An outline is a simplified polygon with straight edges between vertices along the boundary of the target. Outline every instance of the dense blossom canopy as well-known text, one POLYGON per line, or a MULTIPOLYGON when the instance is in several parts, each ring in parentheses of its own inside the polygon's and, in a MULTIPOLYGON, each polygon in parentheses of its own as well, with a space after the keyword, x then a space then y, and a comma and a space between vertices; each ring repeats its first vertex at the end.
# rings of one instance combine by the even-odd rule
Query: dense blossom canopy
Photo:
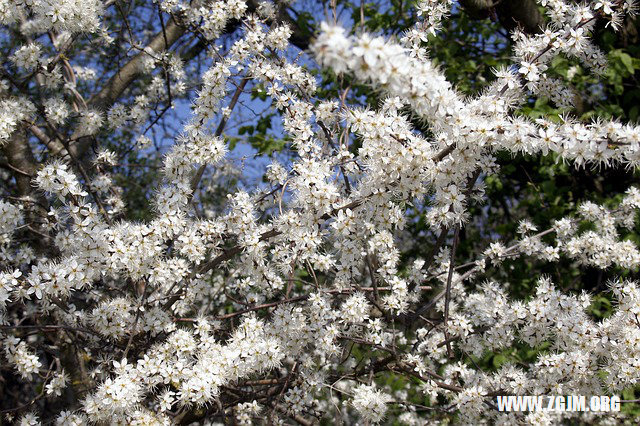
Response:
POLYGON ((421 0, 415 7, 418 22, 394 39, 353 28, 330 13, 307 44, 300 42, 284 4, 238 0, 160 0, 149 3, 156 16, 143 32, 127 14, 127 2, 116 0, 0 0, 0 31, 11 52, 0 68, 0 141, 5 167, 0 205, 0 338, 3 353, 0 398, 12 402, 2 414, 23 424, 188 424, 193 422, 376 423, 390 421, 413 425, 445 418, 463 423, 547 424, 571 417, 593 422, 608 419, 593 413, 500 413, 495 408, 495 395, 613 395, 635 386, 640 379, 640 285, 627 278, 608 283, 616 309, 606 320, 590 316, 591 294, 564 291, 542 273, 528 299, 511 296, 508 285, 486 274, 521 256, 548 262, 570 261, 587 268, 638 270, 640 249, 622 233, 636 226, 640 189, 632 186, 614 204, 582 203, 547 229, 523 219, 516 240, 494 240, 464 264, 455 263, 460 230, 474 225, 469 210, 485 203, 484 180, 498 171, 497 154, 551 158, 575 168, 634 169, 640 166, 640 126, 599 117, 587 122, 568 112, 555 120, 530 118, 517 112, 531 99, 544 98, 570 112, 572 95, 566 83, 546 73, 555 57, 572 58, 597 77, 607 68, 606 54, 590 41, 597 22, 616 28, 637 10, 632 0, 565 1, 539 0, 549 19, 539 33, 512 31, 513 63, 493 70, 494 78, 477 96, 463 96, 433 61, 429 46, 454 6, 452 0, 421 0), (282 136, 292 155, 272 162, 252 185, 216 186, 216 181, 243 174, 227 164, 232 139, 224 130, 238 110, 253 108, 238 99, 252 87, 276 111, 282 136), (128 156, 149 157, 162 153, 162 162, 134 174, 152 207, 146 216, 135 218, 125 200, 134 185, 123 182, 128 156), (439 238, 418 256, 404 250, 409 214, 417 206, 423 207, 425 226, 439 238), (522 345, 539 350, 532 362, 505 363, 492 370, 476 365, 474 358, 522 345), (341 89, 334 98, 325 88, 337 79, 370 88, 381 101, 376 107, 363 107, 341 89), (161 126, 173 141, 163 150, 154 149, 153 133, 161 126), (162 119, 175 105, 190 105, 186 120, 162 119), (196 68, 188 63, 202 49, 207 56, 196 68), (102 51, 120 52, 127 45, 124 56, 105 60, 102 51), (192 45, 171 46, 188 36, 192 45))

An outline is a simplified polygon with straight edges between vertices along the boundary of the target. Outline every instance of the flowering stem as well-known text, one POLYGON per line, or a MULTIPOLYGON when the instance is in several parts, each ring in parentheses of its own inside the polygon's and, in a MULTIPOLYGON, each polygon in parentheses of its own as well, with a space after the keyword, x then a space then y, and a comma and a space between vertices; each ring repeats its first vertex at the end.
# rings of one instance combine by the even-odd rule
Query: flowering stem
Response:
MULTIPOLYGON (((243 91, 246 85, 250 79, 246 77, 241 80, 241 81, 233 95, 228 107, 231 112, 237 103, 239 98, 243 91)), ((191 183, 191 195, 189 200, 191 200, 203 175, 206 168, 206 164, 202 164, 197 171, 191 183)), ((214 134, 215 137, 220 137, 228 121, 228 117, 223 116, 214 134)))
POLYGON ((454 233, 452 246, 450 258, 449 270, 446 287, 445 294, 444 321, 444 331, 446 342, 448 357, 453 359, 453 354, 451 348, 447 325, 449 316, 449 308, 451 296, 451 287, 453 272, 453 268, 455 253, 457 247, 460 227, 457 224, 454 229, 454 233))

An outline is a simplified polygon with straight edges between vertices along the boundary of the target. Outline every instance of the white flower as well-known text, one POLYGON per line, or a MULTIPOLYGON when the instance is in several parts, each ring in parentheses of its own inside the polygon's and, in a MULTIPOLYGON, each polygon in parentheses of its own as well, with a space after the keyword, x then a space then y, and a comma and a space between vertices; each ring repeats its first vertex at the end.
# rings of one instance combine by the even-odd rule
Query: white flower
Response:
POLYGON ((11 59, 16 65, 16 66, 24 68, 27 70, 32 70, 37 66, 40 59, 41 53, 41 48, 38 44, 32 43, 22 47, 15 52, 11 59))
POLYGON ((353 398, 351 402, 353 406, 364 420, 375 423, 379 423, 384 419, 387 409, 386 404, 392 401, 391 397, 383 392, 376 390, 374 386, 361 384, 353 390, 353 398))
POLYGON ((540 78, 539 70, 537 66, 533 63, 523 61, 519 69, 519 73, 523 74, 523 75, 528 81, 533 82, 538 81, 540 78))
POLYGON ((341 305, 340 316, 342 320, 348 323, 359 323, 363 322, 369 318, 369 314, 370 306, 363 293, 354 293, 341 305))

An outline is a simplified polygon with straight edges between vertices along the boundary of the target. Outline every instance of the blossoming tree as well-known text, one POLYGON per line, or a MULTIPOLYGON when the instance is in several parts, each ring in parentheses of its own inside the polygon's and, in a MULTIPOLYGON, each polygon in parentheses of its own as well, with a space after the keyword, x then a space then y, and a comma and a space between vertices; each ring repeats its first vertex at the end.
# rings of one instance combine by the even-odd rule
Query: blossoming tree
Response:
POLYGON ((590 41, 597 24, 617 28, 637 10, 632 0, 599 0, 587 3, 553 0, 501 2, 425 0, 393 9, 417 19, 394 38, 366 31, 367 4, 354 7, 352 18, 341 18, 344 2, 323 3, 325 22, 312 29, 290 4, 234 0, 152 1, 93 0, 0 0, 0 46, 6 54, 0 69, 0 179, 0 338, 2 342, 0 405, 5 420, 62 424, 318 423, 393 422, 416 424, 448 419, 465 423, 542 424, 574 418, 592 422, 612 419, 591 413, 503 413, 496 410, 496 395, 611 395, 634 389, 640 378, 640 287, 631 278, 640 264, 640 250, 624 233, 636 226, 640 189, 632 186, 612 203, 584 201, 545 228, 531 220, 520 220, 515 239, 499 238, 472 253, 459 254, 461 234, 480 224, 476 217, 489 201, 484 188, 501 167, 522 156, 565 164, 571 169, 633 170, 640 165, 640 126, 607 118, 582 119, 573 100, 576 88, 550 71, 558 60, 571 61, 573 71, 601 78, 607 68, 607 53, 590 41), (434 61, 434 50, 451 9, 491 15, 504 23, 512 52, 509 65, 497 67, 478 93, 466 97, 434 61), (564 290, 548 275, 537 273, 534 286, 524 299, 511 293, 508 262, 522 258, 527 262, 570 263, 579 268, 622 271, 620 277, 589 293, 564 290), (230 147, 260 128, 278 127, 280 153, 252 184, 218 185, 227 176, 244 177, 226 163, 230 147), (531 119, 522 109, 543 98, 564 114, 531 119), (524 349, 533 355, 487 366, 483 356, 524 349), (606 294, 616 305, 606 319, 592 315, 593 299, 606 294), (426 248, 413 245, 416 214, 431 238, 426 248), (247 112, 265 105, 267 112, 256 125, 247 125, 247 112))

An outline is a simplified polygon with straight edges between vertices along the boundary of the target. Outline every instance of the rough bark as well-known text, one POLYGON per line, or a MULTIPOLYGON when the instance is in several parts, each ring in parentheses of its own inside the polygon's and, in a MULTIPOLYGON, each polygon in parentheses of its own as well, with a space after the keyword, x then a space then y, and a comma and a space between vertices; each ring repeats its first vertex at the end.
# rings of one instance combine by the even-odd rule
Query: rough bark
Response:
POLYGON ((8 163, 13 170, 13 174, 16 184, 17 195, 24 201, 25 210, 24 210, 26 222, 30 224, 30 238, 32 239, 33 247, 40 252, 51 252, 53 247, 47 231, 43 228, 44 218, 48 211, 48 202, 41 192, 36 192, 32 182, 33 177, 35 177, 39 164, 36 159, 29 144, 27 136, 23 130, 18 130, 13 133, 9 140, 2 148, 8 163))
POLYGON ((521 27, 525 32, 533 34, 541 32, 544 24, 544 20, 542 15, 535 0, 510 0, 508 1, 502 1, 497 5, 496 9, 498 17, 501 23, 506 29, 510 31, 516 28, 521 27))
POLYGON ((535 0, 461 0, 460 2, 464 9, 473 19, 484 19, 490 17, 496 17, 505 28, 510 31, 520 28, 526 32, 532 34, 539 33, 544 24, 544 19, 535 0))
POLYGON ((29 145, 26 137, 23 131, 18 130, 13 133, 8 142, 4 145, 3 150, 9 164, 15 172, 13 174, 15 179, 18 192, 18 196, 22 197, 30 195, 33 189, 31 185, 31 180, 37 170, 37 162, 29 145))

